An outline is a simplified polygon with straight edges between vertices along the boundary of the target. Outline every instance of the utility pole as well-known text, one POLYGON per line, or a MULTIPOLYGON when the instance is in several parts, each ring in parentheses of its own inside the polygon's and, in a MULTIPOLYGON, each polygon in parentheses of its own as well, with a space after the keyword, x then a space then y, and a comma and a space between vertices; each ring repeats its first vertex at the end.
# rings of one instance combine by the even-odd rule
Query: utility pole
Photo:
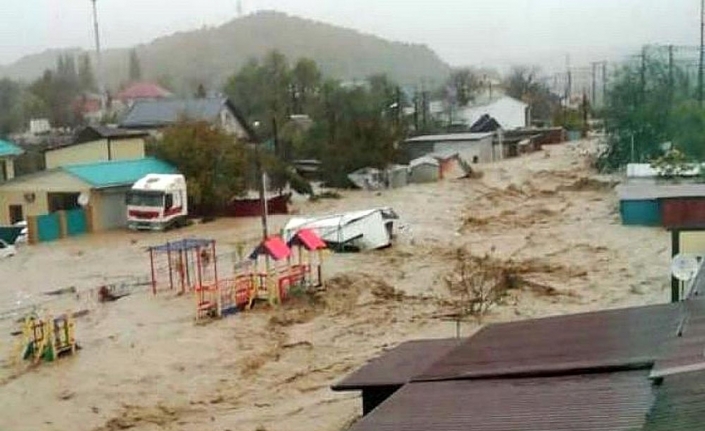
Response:
POLYGON ((607 63, 606 61, 602 63, 602 105, 604 108, 607 104, 607 63))
POLYGON ((597 62, 593 62, 591 63, 592 71, 592 76, 591 99, 590 101, 593 108, 596 104, 596 94, 597 70, 597 66, 600 64, 597 62))
POLYGON ((701 21, 699 61, 698 80, 698 99, 701 107, 703 103, 703 70, 704 64, 705 34, 705 0, 701 0, 701 6, 700 17, 701 21))
POLYGON ((97 74, 98 88, 100 93, 101 107, 101 115, 105 114, 106 104, 106 96, 105 85, 103 75, 103 70, 101 50, 99 29, 97 9, 97 0, 91 0, 92 2, 93 19, 94 25, 94 30, 96 53, 97 74))
POLYGON ((674 46, 669 44, 668 49, 668 63, 669 97, 670 98, 669 102, 673 100, 674 90, 674 46))
MULTIPOLYGON (((641 57, 640 78, 640 104, 645 100, 646 84, 646 53, 647 49, 646 44, 642 49, 641 57)), ((705 2, 705 0, 701 1, 705 2)))

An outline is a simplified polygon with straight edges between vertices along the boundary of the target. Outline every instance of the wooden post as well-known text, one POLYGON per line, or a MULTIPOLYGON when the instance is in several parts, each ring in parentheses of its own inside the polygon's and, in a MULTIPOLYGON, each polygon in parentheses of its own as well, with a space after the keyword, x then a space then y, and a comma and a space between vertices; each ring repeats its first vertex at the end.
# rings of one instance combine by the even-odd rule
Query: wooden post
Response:
MULTIPOLYGON (((680 230, 674 228, 671 232, 672 249, 671 252, 672 257, 674 257, 680 253, 680 230)), ((671 278, 671 303, 680 302, 680 281, 672 275, 671 278)))
POLYGON ((155 272, 154 261, 153 250, 150 246, 149 250, 150 262, 151 275, 152 289, 154 295, 156 295, 156 281, 155 272))
POLYGON ((56 212, 59 224, 59 237, 62 238, 66 238, 68 235, 68 222, 66 212, 65 210, 61 210, 56 212))
POLYGON ((171 243, 167 242, 167 254, 168 262, 169 282, 170 290, 173 290, 173 274, 172 261, 172 257, 170 244, 171 243))

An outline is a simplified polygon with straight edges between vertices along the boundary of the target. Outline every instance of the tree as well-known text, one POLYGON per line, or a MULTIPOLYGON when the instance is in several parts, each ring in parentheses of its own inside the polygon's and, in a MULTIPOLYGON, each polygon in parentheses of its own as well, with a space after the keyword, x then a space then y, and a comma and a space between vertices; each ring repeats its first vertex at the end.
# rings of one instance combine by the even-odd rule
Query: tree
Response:
POLYGON ((5 78, 0 80, 0 136, 5 136, 20 129, 23 125, 22 108, 22 89, 20 84, 9 79, 5 78))
POLYGON ((93 71, 90 57, 88 54, 84 54, 80 57, 79 64, 78 76, 79 88, 83 91, 96 91, 96 86, 95 77, 93 71))
POLYGON ((227 205, 232 198, 245 190, 245 182, 248 163, 246 148, 231 136, 205 122, 192 122, 183 120, 165 131, 162 141, 153 146, 153 151, 156 156, 172 163, 184 174, 187 179, 190 201, 197 210, 205 214, 212 214, 227 205))
POLYGON ((532 117, 547 122, 554 120, 559 110, 560 100, 558 96, 553 95, 545 84, 541 82, 539 78, 540 74, 540 69, 523 66, 517 66, 512 69, 504 82, 507 95, 514 98, 525 102, 530 106, 532 117))
POLYGON ((303 58, 298 60, 291 73, 293 92, 294 105, 293 109, 295 113, 309 113, 312 109, 311 105, 319 90, 322 76, 317 64, 312 60, 307 58, 303 58))
POLYGON ((508 288, 502 266, 488 253, 482 256, 473 256, 466 250, 461 248, 456 251, 454 273, 445 279, 446 286, 456 305, 456 317, 459 322, 468 317, 474 317, 481 324, 485 315, 494 307, 502 303, 508 295, 508 288))
POLYGON ((458 106, 467 106, 476 96, 477 92, 481 89, 482 85, 481 80, 475 72, 468 68, 462 68, 453 70, 447 82, 447 86, 455 96, 458 106))
POLYGON ((141 66, 136 50, 132 49, 130 52, 129 63, 129 80, 132 82, 138 81, 142 79, 142 73, 141 66))
POLYGON ((600 170, 614 170, 630 162, 645 162, 659 158, 664 152, 662 144, 670 141, 688 157, 701 159, 705 154, 703 147, 702 128, 705 123, 705 112, 694 99, 695 91, 688 77, 687 71, 676 65, 670 66, 667 61, 649 56, 645 51, 642 61, 624 66, 615 73, 610 85, 605 110, 605 125, 608 136, 607 148, 598 156, 597 165, 600 170))

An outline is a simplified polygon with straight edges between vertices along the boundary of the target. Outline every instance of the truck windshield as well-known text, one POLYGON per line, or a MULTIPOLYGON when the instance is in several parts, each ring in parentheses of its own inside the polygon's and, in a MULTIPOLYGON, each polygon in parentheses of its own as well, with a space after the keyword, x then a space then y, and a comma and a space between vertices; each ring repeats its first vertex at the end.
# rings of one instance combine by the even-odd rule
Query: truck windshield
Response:
POLYGON ((131 191, 127 194, 127 204, 131 206, 159 207, 162 207, 164 202, 164 192, 131 191))

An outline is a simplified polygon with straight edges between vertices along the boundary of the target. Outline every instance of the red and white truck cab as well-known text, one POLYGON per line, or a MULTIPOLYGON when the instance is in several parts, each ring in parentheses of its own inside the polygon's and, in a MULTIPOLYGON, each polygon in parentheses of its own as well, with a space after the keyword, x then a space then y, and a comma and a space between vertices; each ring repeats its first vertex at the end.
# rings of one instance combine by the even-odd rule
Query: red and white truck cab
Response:
POLYGON ((127 196, 127 213, 128 227, 133 230, 154 230, 159 231, 182 225, 185 223, 188 214, 186 181, 183 175, 175 174, 149 174, 135 182, 127 196))

